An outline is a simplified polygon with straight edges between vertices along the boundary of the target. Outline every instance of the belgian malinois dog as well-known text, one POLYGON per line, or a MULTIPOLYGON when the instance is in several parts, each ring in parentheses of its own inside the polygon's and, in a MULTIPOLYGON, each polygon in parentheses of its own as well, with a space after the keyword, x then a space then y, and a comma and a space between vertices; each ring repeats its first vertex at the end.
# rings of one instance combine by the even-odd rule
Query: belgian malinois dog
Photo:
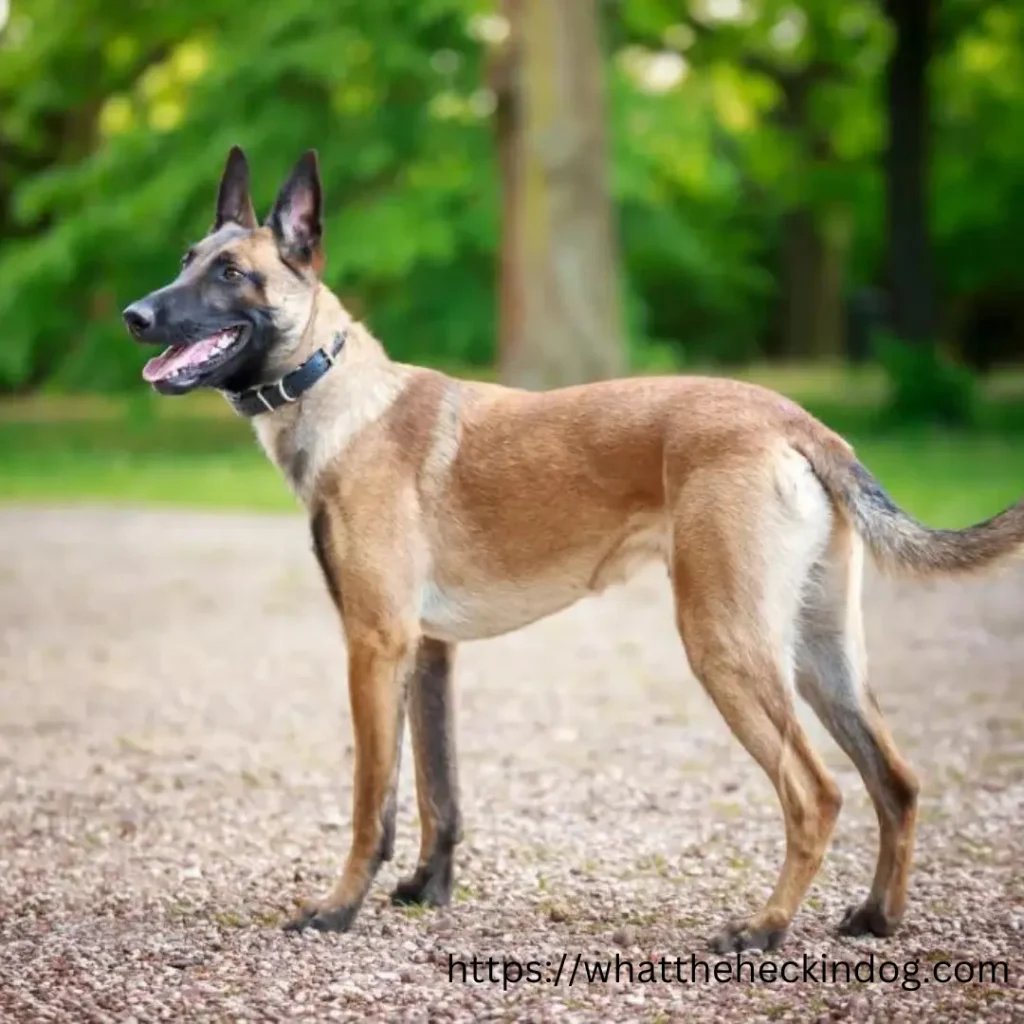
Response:
POLYGON ((805 699, 860 771, 877 813, 881 841, 871 892, 841 918, 841 933, 888 936, 905 913, 919 783, 897 750, 867 683, 860 589, 865 547, 883 569, 924 577, 980 571, 1021 550, 1024 539, 1024 502, 967 530, 929 530, 900 510, 839 437, 794 403, 766 389, 735 381, 694 377, 616 380, 538 393, 461 380, 389 360, 380 344, 321 281, 321 184, 314 150, 299 159, 262 227, 253 213, 245 155, 236 147, 227 158, 211 232, 188 251, 176 280, 124 310, 125 325, 137 340, 169 347, 146 364, 142 376, 163 395, 217 388, 252 422, 260 443, 309 511, 314 549, 346 636, 355 754, 353 825, 349 854, 335 886, 286 927, 348 930, 381 863, 393 854, 398 763, 404 720, 411 720, 421 837, 418 865, 393 893, 394 901, 446 905, 453 885, 453 852, 461 836, 450 678, 456 643, 515 630, 627 578, 651 559, 665 564, 674 594, 676 619, 690 665, 734 733, 775 785, 785 821, 786 853, 778 883, 763 909, 727 924, 711 943, 718 952, 778 946, 820 865, 840 809, 842 795, 793 714, 796 694, 805 699))

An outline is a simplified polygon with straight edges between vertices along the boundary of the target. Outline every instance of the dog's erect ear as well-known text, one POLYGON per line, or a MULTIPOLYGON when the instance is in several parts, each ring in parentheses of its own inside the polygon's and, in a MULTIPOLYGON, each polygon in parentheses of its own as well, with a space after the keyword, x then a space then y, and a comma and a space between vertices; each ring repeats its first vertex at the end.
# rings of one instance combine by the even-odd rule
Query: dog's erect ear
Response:
POLYGON ((281 189, 266 223, 272 229, 280 252, 285 258, 303 265, 317 263, 321 238, 322 194, 318 158, 315 150, 308 150, 299 160, 281 189))
POLYGON ((250 230, 256 229, 258 223, 250 197, 248 164, 243 150, 235 145, 229 152, 219 190, 213 231, 219 230, 225 223, 234 223, 250 230))

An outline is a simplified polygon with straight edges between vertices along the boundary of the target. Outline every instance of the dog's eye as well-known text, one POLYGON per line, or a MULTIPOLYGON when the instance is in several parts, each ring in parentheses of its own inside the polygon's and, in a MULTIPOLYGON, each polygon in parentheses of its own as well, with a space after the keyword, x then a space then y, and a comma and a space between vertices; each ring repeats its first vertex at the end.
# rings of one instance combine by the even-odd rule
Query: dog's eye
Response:
POLYGON ((240 280, 244 275, 238 268, 230 265, 225 265, 221 271, 221 276, 224 281, 234 282, 240 280))

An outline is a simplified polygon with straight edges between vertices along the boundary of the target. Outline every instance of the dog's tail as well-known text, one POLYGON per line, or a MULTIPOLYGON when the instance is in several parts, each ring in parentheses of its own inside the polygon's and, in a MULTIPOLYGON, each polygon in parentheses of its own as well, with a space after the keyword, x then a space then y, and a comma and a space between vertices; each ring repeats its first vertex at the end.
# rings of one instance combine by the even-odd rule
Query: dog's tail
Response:
POLYGON ((961 529, 934 529, 921 524, 896 504, 873 475, 858 460, 850 447, 837 436, 793 438, 793 446, 803 455, 826 490, 867 546, 879 568, 892 574, 921 577, 978 573, 1012 557, 1024 555, 1024 500, 983 522, 961 529))

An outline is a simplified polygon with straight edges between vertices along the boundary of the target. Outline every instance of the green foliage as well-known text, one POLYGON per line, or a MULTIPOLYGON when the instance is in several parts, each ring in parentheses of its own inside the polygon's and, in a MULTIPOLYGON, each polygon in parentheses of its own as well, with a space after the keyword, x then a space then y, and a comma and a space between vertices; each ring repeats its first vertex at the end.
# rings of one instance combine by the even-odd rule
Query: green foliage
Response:
POLYGON ((941 279, 948 295, 973 294, 994 286, 1021 292, 1024 288, 1024 262, 1019 257, 1020 240, 1024 231, 1024 135, 1015 128, 1024 116, 1024 9, 1014 4, 967 5, 961 0, 959 6, 976 8, 978 12, 936 62, 932 75, 938 135, 932 201, 941 279))
POLYGON ((696 86, 688 92, 694 103, 683 106, 678 93, 639 95, 627 61, 615 67, 611 83, 611 107, 618 130, 613 139, 614 190, 619 203, 619 220, 627 272, 637 314, 633 332, 660 345, 672 342, 689 358, 747 359, 755 354, 758 325, 765 317, 773 289, 772 277, 760 263, 768 221, 758 210, 743 211, 743 181, 735 162, 716 147, 713 107, 707 92, 696 86), (678 301, 684 287, 687 301, 678 301))
POLYGON ((888 376, 891 389, 887 417, 897 423, 932 422, 947 426, 966 426, 972 423, 975 413, 975 379, 969 370, 950 361, 936 347, 911 344, 889 335, 881 335, 875 343, 878 357, 888 376))
MULTIPOLYGON (((495 0, 288 0, 145 0, 14 0, 0 43, 0 392, 40 387, 113 390, 136 387, 144 353, 127 341, 118 319, 121 307, 173 276, 180 252, 207 229, 223 157, 232 143, 245 145, 253 165, 255 199, 264 212, 293 158, 309 145, 319 148, 327 188, 327 280, 401 359, 484 366, 494 355, 498 188, 485 66, 498 30, 495 0)), ((783 216, 794 208, 809 209, 818 222, 853 225, 844 290, 878 282, 884 229, 880 157, 885 137, 881 81, 891 36, 879 0, 744 0, 734 3, 616 0, 605 4, 613 184, 622 243, 627 315, 637 366, 743 361, 762 353, 780 316, 783 216)), ((1024 286, 1018 239, 1024 235, 1024 136, 1012 130, 1024 113, 1024 8, 1006 1, 944 0, 932 81, 935 128, 932 203, 938 276, 951 310, 993 291, 1014 297, 1024 286)), ((931 393, 957 392, 939 381, 931 393)))
MULTIPOLYGON (((117 321, 121 306, 174 276, 180 252, 208 229, 224 154, 236 142, 246 147, 254 172, 254 200, 265 211, 291 163, 304 148, 317 146, 327 187, 327 280, 366 312, 398 358, 438 351, 451 358, 481 362, 489 358, 496 199, 491 149, 479 93, 481 49, 466 30, 474 5, 468 0, 388 0, 372 5, 310 1, 261 6, 238 0, 208 0, 182 24, 179 4, 152 4, 151 19, 120 24, 120 6, 92 9, 94 54, 109 92, 79 114, 97 144, 79 159, 57 162, 17 187, 12 211, 28 237, 7 243, 0 254, 0 319, 5 325, 0 382, 13 387, 33 379, 37 364, 53 365, 58 384, 112 389, 135 381, 143 355, 124 338, 117 321), (119 76, 104 69, 133 53, 133 74, 119 76)), ((73 102, 64 92, 41 98, 6 81, 14 103, 4 124, 39 121, 50 103, 62 111, 73 102)), ((22 3, 31 17, 26 51, 44 64, 62 51, 53 37, 61 20, 54 15, 33 46, 47 2, 22 3)), ((96 73, 83 64, 52 78, 70 83, 96 73)))

